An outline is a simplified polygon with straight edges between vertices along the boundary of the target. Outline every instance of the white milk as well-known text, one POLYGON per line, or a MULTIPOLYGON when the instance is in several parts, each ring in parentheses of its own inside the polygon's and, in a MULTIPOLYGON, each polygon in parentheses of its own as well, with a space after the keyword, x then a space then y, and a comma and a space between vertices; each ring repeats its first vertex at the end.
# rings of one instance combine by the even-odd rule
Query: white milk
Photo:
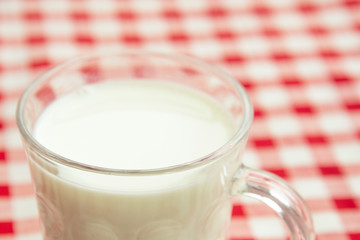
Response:
MULTIPOLYGON (((132 170, 162 168, 186 163, 211 153, 229 140, 234 132, 234 126, 228 113, 210 97, 190 89, 173 84, 167 84, 154 81, 110 81, 85 87, 61 98, 49 106, 39 118, 34 128, 34 137, 47 148, 67 158, 89 165, 99 167, 132 170)), ((99 239, 148 240, 225 240, 226 227, 230 217, 231 206, 225 185, 228 180, 226 167, 202 167, 179 173, 171 173, 154 176, 124 176, 104 175, 72 169, 65 166, 56 168, 48 164, 35 162, 39 156, 32 156, 31 166, 37 194, 46 239, 80 240, 99 239)))

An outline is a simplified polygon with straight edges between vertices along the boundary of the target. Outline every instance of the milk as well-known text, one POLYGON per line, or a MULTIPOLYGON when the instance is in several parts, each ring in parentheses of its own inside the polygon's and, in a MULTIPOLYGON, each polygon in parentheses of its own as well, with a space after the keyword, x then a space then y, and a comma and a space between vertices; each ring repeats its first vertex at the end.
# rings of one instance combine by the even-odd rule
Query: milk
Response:
MULTIPOLYGON (((186 164, 211 153, 227 142, 234 133, 234 125, 229 114, 209 96, 191 89, 174 84, 140 80, 138 81, 110 81, 87 86, 60 98, 48 107, 36 122, 33 132, 36 139, 48 149, 74 161, 94 167, 129 170, 157 169, 186 164)), ((39 209, 44 230, 45 239, 83 240, 96 239, 152 240, 223 240, 226 236, 226 230, 230 217, 231 203, 227 192, 231 174, 236 168, 236 152, 223 157, 221 161, 179 172, 172 172, 153 175, 122 176, 85 171, 65 166, 57 166, 38 160, 42 157, 34 154, 30 155, 32 175, 35 183, 39 209)))

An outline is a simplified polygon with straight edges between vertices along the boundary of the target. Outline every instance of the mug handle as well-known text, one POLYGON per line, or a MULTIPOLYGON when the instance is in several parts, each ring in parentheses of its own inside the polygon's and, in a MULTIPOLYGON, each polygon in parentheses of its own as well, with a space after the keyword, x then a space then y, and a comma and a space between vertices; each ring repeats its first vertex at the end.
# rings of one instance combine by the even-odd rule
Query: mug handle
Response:
POLYGON ((242 165, 234 176, 231 192, 232 195, 241 196, 247 196, 259 200, 267 205, 275 211, 282 219, 288 228, 291 240, 314 240, 315 238, 311 215, 305 202, 295 190, 290 185, 280 178, 275 175, 265 171, 249 168, 244 165, 242 165))

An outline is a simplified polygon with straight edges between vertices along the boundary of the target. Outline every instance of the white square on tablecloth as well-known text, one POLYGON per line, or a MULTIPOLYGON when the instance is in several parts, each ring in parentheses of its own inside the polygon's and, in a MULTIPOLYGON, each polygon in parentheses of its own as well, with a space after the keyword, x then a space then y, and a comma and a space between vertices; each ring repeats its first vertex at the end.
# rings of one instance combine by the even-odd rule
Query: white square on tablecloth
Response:
POLYGON ((10 163, 8 167, 8 175, 9 181, 13 184, 27 184, 31 182, 31 178, 29 166, 27 161, 24 161, 20 162, 10 163))
POLYGON ((271 53, 271 47, 269 42, 265 37, 257 36, 247 36, 249 37, 240 38, 236 43, 236 48, 239 50, 242 55, 251 56, 266 56, 271 53))
POLYGON ((294 167, 309 166, 313 166, 314 162, 314 157, 310 149, 310 148, 305 145, 297 145, 295 146, 290 146, 282 147, 279 149, 279 153, 283 163, 288 167, 294 167))
POLYGON ((331 112, 330 111, 326 112, 320 113, 317 119, 320 127, 325 133, 331 135, 335 134, 352 133, 354 129, 354 127, 352 121, 348 115, 344 112, 337 111, 331 112))
POLYGON ((296 73, 300 75, 302 77, 312 81, 315 79, 323 78, 327 78, 329 73, 329 68, 321 58, 305 57, 304 58, 300 58, 294 61, 294 65, 296 73))
POLYGON ((301 124, 295 115, 274 115, 267 118, 267 121, 269 128, 270 133, 277 137, 286 137, 297 136, 301 135, 302 131, 301 124))
POLYGON ((70 42, 51 42, 47 44, 46 43, 46 48, 49 58, 55 62, 68 60, 69 59, 77 55, 79 51, 79 50, 74 43, 70 42))
POLYGON ((312 104, 320 105, 320 106, 332 104, 333 105, 337 105, 340 101, 340 97, 337 90, 334 85, 327 83, 314 83, 308 85, 304 88, 306 96, 310 100, 312 104))
POLYGON ((0 84, 0 89, 1 89, 6 92, 22 92, 27 85, 34 80, 34 76, 31 75, 26 69, 22 70, 7 71, 2 74, 0 84))
POLYGON ((18 14, 22 12, 23 10, 24 5, 22 1, 0 1, 0 14, 1 16, 5 16, 7 14, 18 14))
POLYGON ((18 101, 18 99, 10 99, 8 100, 2 101, 2 103, 0 105, 0 113, 1 119, 3 119, 9 122, 13 122, 15 121, 16 109, 18 101))
POLYGON ((223 55, 223 50, 219 42, 214 40, 208 39, 203 39, 199 40, 190 41, 189 47, 194 54, 195 55, 201 58, 207 59, 208 58, 218 58, 223 55))
POLYGON ((242 14, 240 14, 232 15, 228 17, 227 22, 229 25, 228 27, 232 29, 236 32, 242 33, 257 32, 261 30, 262 26, 260 20, 256 16, 246 13, 242 14))
POLYGON ((287 11, 285 12, 279 13, 270 18, 270 22, 277 28, 282 30, 283 31, 298 31, 302 30, 306 28, 306 20, 305 16, 293 11, 287 11))
POLYGON ((251 231, 256 238, 265 238, 263 239, 270 238, 281 238, 285 237, 287 233, 286 232, 284 228, 284 226, 279 217, 271 217, 265 216, 267 217, 251 217, 248 222, 251 229, 251 231))
POLYGON ((256 152, 256 151, 249 149, 248 149, 244 152, 242 160, 245 165, 252 168, 260 168, 261 166, 261 162, 257 153, 256 152))
POLYGON ((313 217, 315 232, 318 234, 336 233, 340 233, 344 231, 344 227, 343 227, 341 218, 338 214, 332 211, 317 211, 312 213, 313 217))
POLYGON ((3 65, 10 65, 14 66, 21 65, 26 65, 28 60, 30 59, 29 53, 29 49, 27 47, 16 45, 12 45, 14 46, 7 46, 6 48, 2 48, 0 51, 0 63, 1 61, 3 65))
POLYGON ((3 132, 4 142, 2 143, 0 143, 0 147, 2 146, 9 149, 21 149, 23 145, 21 140, 20 135, 16 126, 15 126, 7 128, 3 132))
POLYGON ((325 199, 329 197, 329 190, 323 179, 314 177, 309 177, 305 178, 298 178, 292 181, 291 184, 299 193, 303 198, 308 199, 325 199))
POLYGON ((154 51, 166 53, 172 53, 176 52, 176 47, 172 44, 171 44, 167 41, 162 41, 158 40, 160 41, 150 41, 143 43, 143 48, 148 50, 150 51, 154 51))
POLYGON ((206 19, 200 16, 194 15, 196 16, 189 16, 183 19, 181 23, 183 23, 181 25, 186 33, 193 35, 204 35, 213 34, 215 30, 214 28, 214 24, 206 19))
POLYGON ((40 9, 45 13, 50 14, 54 13, 58 14, 63 13, 65 14, 69 12, 70 11, 71 3, 72 2, 66 1, 40 1, 39 3, 41 7, 40 9))
POLYGON ((47 21, 43 21, 43 29, 44 33, 52 37, 62 37, 60 38, 69 37, 73 37, 75 33, 75 27, 73 22, 69 19, 53 19, 49 18, 45 20, 47 21))
POLYGON ((94 18, 93 20, 89 21, 89 26, 91 31, 94 37, 101 38, 105 36, 108 38, 112 37, 116 37, 119 36, 122 30, 121 28, 121 24, 115 19, 109 18, 94 18))
POLYGON ((136 23, 136 29, 139 33, 140 34, 149 37, 164 37, 169 32, 170 26, 167 22, 157 18, 146 18, 142 19, 139 19, 136 23))
POLYGON ((349 176, 345 179, 347 183, 350 188, 352 194, 358 197, 360 197, 360 175, 352 175, 354 176, 349 176))
POLYGON ((116 8, 117 2, 115 1, 100 1, 94 0, 92 1, 87 1, 87 4, 85 4, 89 10, 95 14, 107 14, 112 12, 118 8, 116 8))
POLYGON ((344 164, 360 164, 360 142, 356 141, 345 141, 343 142, 333 143, 331 148, 335 156, 335 158, 339 163, 344 164))
POLYGON ((347 56, 342 58, 338 65, 340 65, 344 72, 346 72, 354 76, 355 79, 358 79, 360 75, 360 56, 347 56))
POLYGON ((332 48, 339 52, 347 53, 352 52, 358 52, 360 49, 360 33, 352 31, 341 31, 330 34, 329 35, 329 44, 330 42, 332 48))
POLYGON ((316 16, 316 20, 323 26, 329 29, 333 29, 346 28, 352 27, 353 20, 351 19, 351 15, 349 11, 348 11, 344 8, 337 7, 334 7, 330 8, 326 8, 321 11, 317 12, 316 16))
POLYGON ((9 39, 11 40, 18 39, 22 40, 25 35, 26 31, 26 26, 23 21, 21 21, 18 19, 6 19, 0 21, 0 35, 3 41, 4 40, 9 39))
POLYGON ((284 88, 276 86, 266 86, 262 87, 258 87, 258 88, 254 90, 253 94, 254 100, 255 101, 263 107, 267 109, 276 109, 286 107, 288 107, 290 103, 290 99, 289 92, 287 92, 284 88))
POLYGON ((223 1, 222 4, 228 8, 233 9, 247 9, 252 6, 253 2, 252 0, 244 0, 240 1, 236 0, 226 0, 228 1, 223 1))
POLYGON ((37 218, 38 214, 37 208, 36 206, 36 202, 35 198, 31 195, 32 196, 22 197, 14 197, 11 202, 12 206, 12 211, 13 217, 17 220, 22 220, 32 218, 37 218))
MULTIPOLYGON (((203 0, 199 0, 195 1, 175 1, 176 7, 182 11, 187 12, 199 11, 206 9, 208 6, 208 2, 203 0)), ((141 2, 143 1, 138 1, 141 2)), ((152 2, 151 0, 150 2, 152 2)))
POLYGON ((143 13, 158 12, 161 10, 163 5, 162 5, 160 1, 148 1, 134 0, 128 2, 131 4, 132 10, 133 10, 139 13, 143 13))
POLYGON ((280 75, 280 70, 278 66, 277 66, 275 62, 268 60, 254 60, 252 61, 248 61, 245 65, 244 71, 250 78, 259 83, 263 82, 272 81, 275 79, 279 79, 280 75))
POLYGON ((313 54, 317 52, 319 48, 315 37, 309 34, 305 34, 301 32, 296 33, 295 31, 294 33, 285 35, 281 38, 282 43, 284 48, 291 53, 296 54, 313 54))
POLYGON ((296 7, 296 1, 280 0, 275 0, 277 1, 271 0, 263 0, 262 2, 267 6, 276 9, 285 9, 294 7, 294 4, 296 7))

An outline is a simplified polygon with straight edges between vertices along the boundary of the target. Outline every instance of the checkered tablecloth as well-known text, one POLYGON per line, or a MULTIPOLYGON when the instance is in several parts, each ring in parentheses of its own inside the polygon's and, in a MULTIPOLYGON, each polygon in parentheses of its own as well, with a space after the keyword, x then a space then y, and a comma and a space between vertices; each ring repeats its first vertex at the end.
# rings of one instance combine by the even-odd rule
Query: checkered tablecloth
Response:
MULTIPOLYGON (((138 48, 187 54, 201 59, 224 69, 245 86, 255 107, 255 118, 244 160, 247 165, 268 170, 286 179, 303 197, 311 209, 318 240, 360 240, 360 0, 263 0, 259 1, 245 0, 217 1, 191 0, 165 1, 32 1, 0 0, 0 240, 24 240, 41 239, 38 216, 27 164, 15 122, 15 111, 18 98, 27 85, 44 70, 74 56, 91 51, 113 48, 138 48)), ((269 239, 286 239, 288 235, 282 223, 271 210, 257 202, 235 199, 230 233, 232 240, 269 239)))

